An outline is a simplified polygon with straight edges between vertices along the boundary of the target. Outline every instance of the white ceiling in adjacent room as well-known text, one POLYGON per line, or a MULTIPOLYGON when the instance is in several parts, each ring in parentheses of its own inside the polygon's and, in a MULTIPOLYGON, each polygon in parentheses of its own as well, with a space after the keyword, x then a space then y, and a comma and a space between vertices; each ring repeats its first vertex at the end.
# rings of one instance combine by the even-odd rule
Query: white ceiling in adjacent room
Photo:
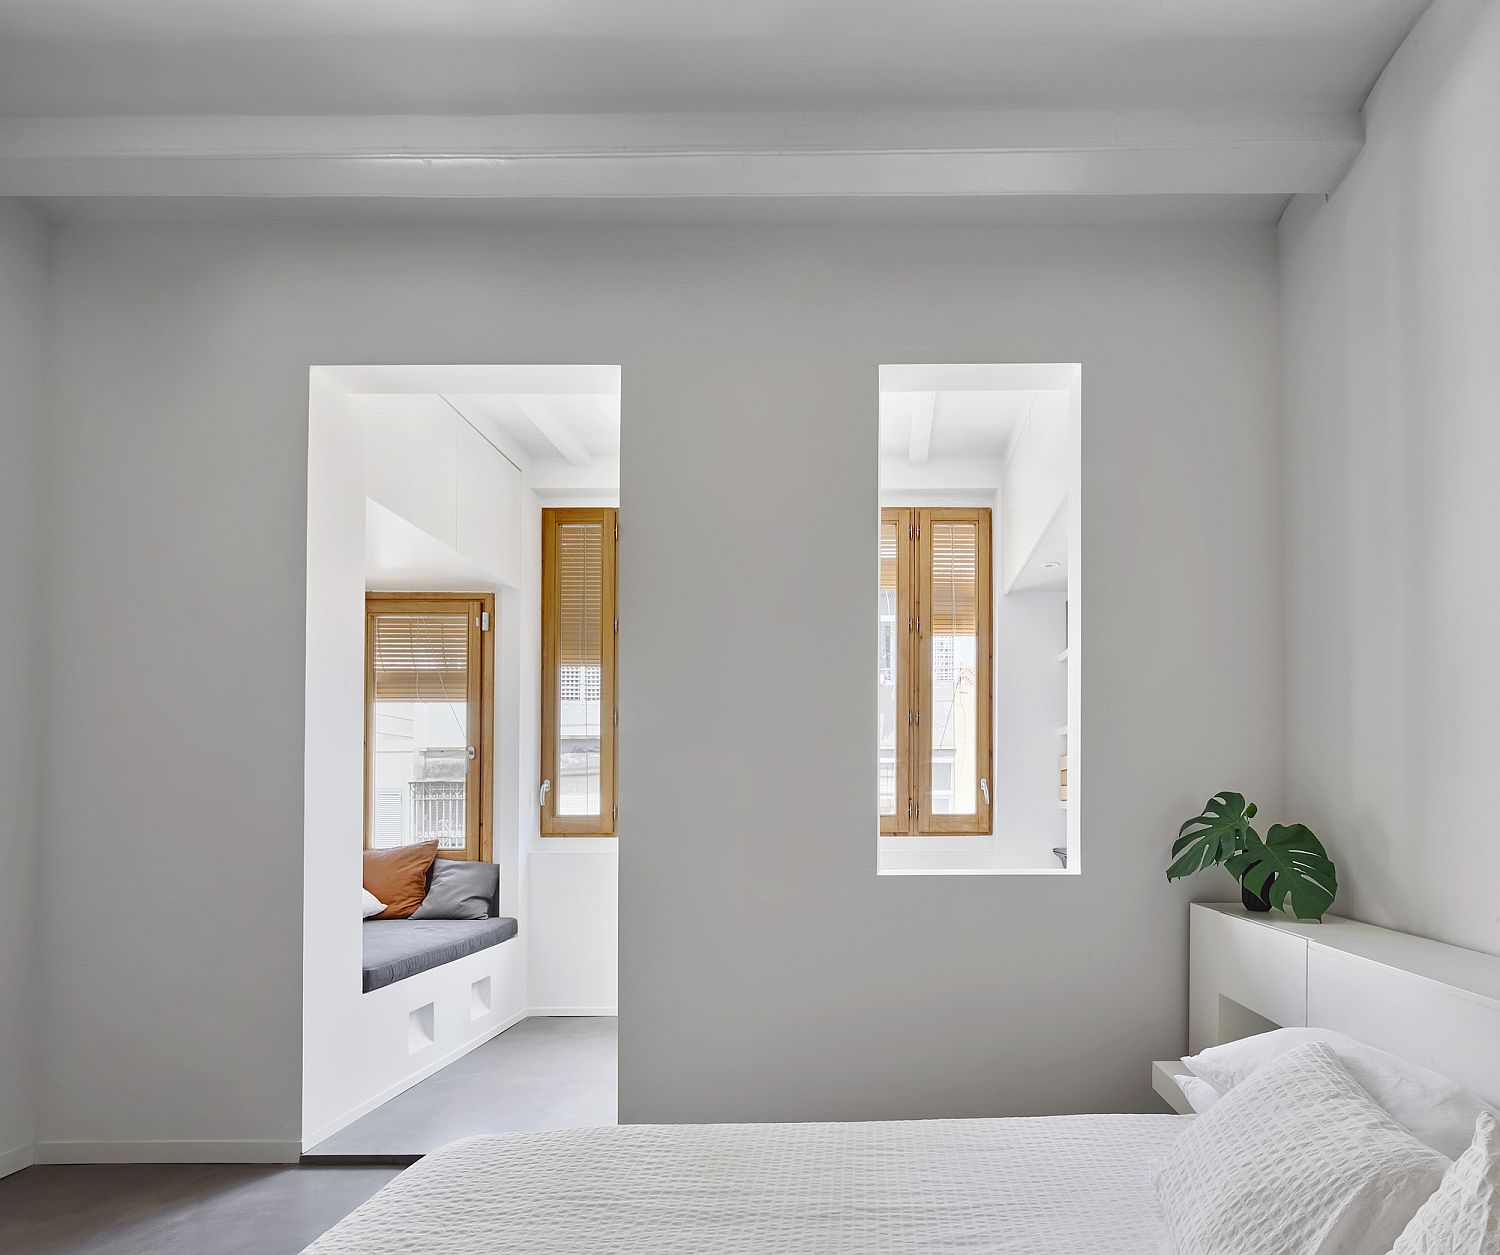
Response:
POLYGON ((618 394, 476 394, 444 394, 449 402, 480 430, 500 431, 533 458, 560 457, 574 465, 587 465, 599 458, 618 456, 620 445, 620 399, 618 394))
POLYGON ((1350 109, 1357 106, 1427 0, 821 0, 761 0, 739 4, 686 3, 674 0, 96 0, 0 0, 0 113, 15 116, 154 113, 463 113, 883 109, 1350 109))
POLYGON ((940 458, 1003 458, 1019 425, 1023 422, 1036 396, 1035 390, 1005 391, 952 391, 882 392, 880 399, 880 456, 904 459, 915 467, 940 458))
POLYGON ((386 413, 394 405, 409 406, 412 413, 427 413, 435 403, 454 410, 509 457, 528 461, 557 461, 584 468, 619 458, 621 416, 620 367, 604 365, 392 365, 325 367, 323 371, 353 398, 382 397, 386 413))

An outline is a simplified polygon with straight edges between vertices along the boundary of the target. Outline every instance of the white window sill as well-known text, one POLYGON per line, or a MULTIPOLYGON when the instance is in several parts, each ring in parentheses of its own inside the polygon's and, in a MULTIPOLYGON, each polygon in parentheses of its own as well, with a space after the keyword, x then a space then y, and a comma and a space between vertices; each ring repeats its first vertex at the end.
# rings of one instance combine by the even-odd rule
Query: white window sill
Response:
POLYGON ((1006 876, 1075 877, 1081 874, 1081 869, 1074 867, 1064 868, 984 867, 878 867, 877 876, 903 877, 920 876, 1006 876))

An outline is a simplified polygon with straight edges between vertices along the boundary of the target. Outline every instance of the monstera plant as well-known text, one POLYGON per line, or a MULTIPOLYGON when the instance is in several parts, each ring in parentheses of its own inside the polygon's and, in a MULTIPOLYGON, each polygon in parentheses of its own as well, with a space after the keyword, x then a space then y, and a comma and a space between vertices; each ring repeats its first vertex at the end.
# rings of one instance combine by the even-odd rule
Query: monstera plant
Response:
POLYGON ((1318 838, 1303 824, 1271 826, 1264 840, 1251 824, 1258 808, 1238 793, 1219 792, 1206 803, 1201 814, 1183 823, 1172 849, 1173 860, 1166 871, 1168 881, 1184 878, 1212 865, 1223 865, 1241 885, 1243 903, 1250 910, 1288 909, 1299 919, 1321 920, 1337 894, 1336 869, 1318 838))

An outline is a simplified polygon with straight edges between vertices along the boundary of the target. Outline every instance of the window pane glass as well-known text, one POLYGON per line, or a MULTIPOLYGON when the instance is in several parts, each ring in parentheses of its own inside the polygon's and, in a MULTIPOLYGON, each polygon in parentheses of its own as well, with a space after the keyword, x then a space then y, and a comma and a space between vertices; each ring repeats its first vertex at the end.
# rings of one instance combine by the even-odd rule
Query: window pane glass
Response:
POLYGON ((374 618, 374 725, 371 842, 377 849, 436 839, 441 850, 464 850, 467 844, 465 794, 468 766, 468 615, 381 615, 374 618))
POLYGON ((897 525, 893 522, 882 522, 880 529, 879 554, 878 669, 878 779, 879 813, 884 816, 896 814, 896 722, 898 706, 897 670, 898 656, 896 628, 897 570, 897 525))
POLYGON ((557 816, 565 817, 596 816, 601 815, 603 542, 603 529, 600 523, 566 523, 559 525, 557 535, 559 663, 557 816))
POLYGON ((970 815, 978 812, 977 755, 978 528, 973 522, 935 522, 931 525, 932 577, 931 629, 931 706, 932 762, 931 813, 970 815))

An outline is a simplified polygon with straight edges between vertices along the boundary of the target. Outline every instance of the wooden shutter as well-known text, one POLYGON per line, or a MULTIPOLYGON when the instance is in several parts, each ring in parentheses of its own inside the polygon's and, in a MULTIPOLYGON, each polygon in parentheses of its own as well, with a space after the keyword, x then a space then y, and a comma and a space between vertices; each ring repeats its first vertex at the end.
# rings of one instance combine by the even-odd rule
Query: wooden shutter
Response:
POLYGON ((911 749, 919 812, 916 833, 968 835, 992 833, 993 768, 992 755, 991 513, 987 508, 933 508, 914 510, 917 621, 916 664, 919 712, 911 749), (953 769, 955 782, 963 784, 959 813, 934 814, 933 783, 933 749, 938 719, 934 678, 934 645, 947 637, 974 637, 974 657, 971 667, 954 662, 962 677, 952 698, 956 705, 968 705, 973 722, 973 742, 960 744, 953 769), (990 796, 986 798, 978 783, 985 780, 990 796))
MULTIPOLYGON (((912 569, 914 553, 914 510, 884 507, 881 512, 879 552, 879 585, 883 605, 894 592, 895 610, 892 645, 895 672, 888 699, 894 721, 894 806, 886 811, 881 799, 880 832, 889 835, 902 835, 911 832, 916 787, 912 778, 912 719, 918 703, 915 687, 915 647, 912 569)), ((887 695, 882 693, 881 706, 884 710, 887 695)))
MULTIPOLYGON (((884 614, 893 590, 896 606, 894 703, 881 694, 882 719, 888 704, 895 710, 895 813, 881 806, 880 831, 887 835, 985 834, 992 832, 992 766, 991 513, 985 508, 884 508, 881 513, 878 576, 884 614), (973 728, 954 749, 952 769, 955 788, 974 801, 963 813, 933 814, 933 752, 938 683, 934 680, 934 653, 951 660, 943 688, 943 714, 972 716, 973 728), (973 638, 972 659, 967 645, 961 651, 951 638, 973 638), (986 800, 977 783, 986 780, 991 798, 986 800)), ((882 753, 889 754, 890 732, 882 725, 882 753)))

